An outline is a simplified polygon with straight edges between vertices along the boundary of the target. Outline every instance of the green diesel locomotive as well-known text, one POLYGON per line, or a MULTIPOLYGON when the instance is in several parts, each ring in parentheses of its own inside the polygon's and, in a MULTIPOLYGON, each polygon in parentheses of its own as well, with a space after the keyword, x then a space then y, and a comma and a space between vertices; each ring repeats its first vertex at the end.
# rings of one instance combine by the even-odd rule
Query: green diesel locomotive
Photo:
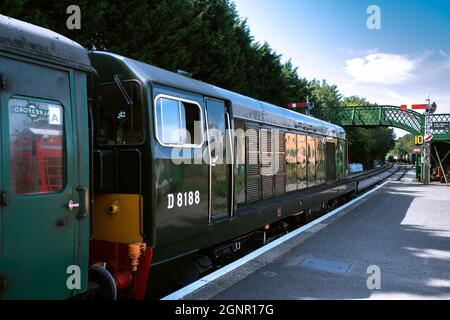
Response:
POLYGON ((72 41, 51 31, 0 15, 0 124, 2 156, 0 162, 0 297, 4 299, 62 299, 92 296, 111 299, 157 297, 222 265, 231 256, 255 241, 264 244, 277 234, 287 231, 291 220, 307 217, 311 211, 325 207, 337 199, 356 192, 357 182, 347 177, 345 131, 340 127, 131 59, 108 52, 88 52, 72 41))

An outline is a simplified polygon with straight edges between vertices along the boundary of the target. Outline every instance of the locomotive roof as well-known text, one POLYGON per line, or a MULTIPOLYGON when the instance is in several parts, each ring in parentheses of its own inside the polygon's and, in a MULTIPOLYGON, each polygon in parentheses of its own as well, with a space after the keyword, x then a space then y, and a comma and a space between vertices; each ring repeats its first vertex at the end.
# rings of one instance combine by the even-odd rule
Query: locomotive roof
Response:
POLYGON ((86 71, 95 71, 92 67, 86 50, 79 44, 59 34, 47 29, 6 16, 0 14, 0 51, 4 51, 24 56, 78 69, 86 71))
POLYGON ((231 101, 233 105, 233 115, 234 117, 287 128, 302 130, 313 133, 321 134, 333 137, 345 138, 345 132, 342 127, 308 116, 258 100, 184 76, 138 61, 115 54, 107 52, 93 52, 94 55, 107 56, 113 59, 120 61, 142 81, 156 83, 225 100, 231 101))

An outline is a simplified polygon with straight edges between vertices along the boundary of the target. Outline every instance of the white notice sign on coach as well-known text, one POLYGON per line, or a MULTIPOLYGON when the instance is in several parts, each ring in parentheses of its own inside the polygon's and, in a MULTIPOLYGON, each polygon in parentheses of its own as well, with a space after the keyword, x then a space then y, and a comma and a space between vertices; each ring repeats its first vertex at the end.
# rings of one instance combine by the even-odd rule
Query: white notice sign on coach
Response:
POLYGON ((58 107, 50 107, 49 105, 48 109, 49 113, 49 124, 54 125, 61 125, 61 109, 58 107))

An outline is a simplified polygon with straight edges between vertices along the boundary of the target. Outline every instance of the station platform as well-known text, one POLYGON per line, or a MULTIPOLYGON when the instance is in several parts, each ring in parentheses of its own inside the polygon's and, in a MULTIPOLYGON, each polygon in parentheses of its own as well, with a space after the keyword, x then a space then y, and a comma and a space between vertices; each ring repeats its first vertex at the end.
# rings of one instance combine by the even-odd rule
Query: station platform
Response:
POLYGON ((410 175, 398 172, 377 190, 365 195, 341 211, 326 219, 310 226, 299 234, 274 247, 237 268, 205 283, 182 298, 189 300, 204 299, 237 300, 245 299, 252 300, 281 299, 285 300, 308 299, 450 299, 450 188, 445 186, 431 185, 427 186, 417 183, 411 182, 410 175))

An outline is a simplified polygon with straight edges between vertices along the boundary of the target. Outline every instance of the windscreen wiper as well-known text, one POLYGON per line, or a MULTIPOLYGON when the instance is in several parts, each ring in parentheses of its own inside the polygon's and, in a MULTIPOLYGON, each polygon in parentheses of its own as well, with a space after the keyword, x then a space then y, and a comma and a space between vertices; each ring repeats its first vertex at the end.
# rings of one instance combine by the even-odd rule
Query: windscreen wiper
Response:
POLYGON ((114 81, 119 88, 126 102, 129 106, 132 106, 134 103, 132 99, 127 92, 123 84, 120 76, 118 75, 113 75, 114 81))

